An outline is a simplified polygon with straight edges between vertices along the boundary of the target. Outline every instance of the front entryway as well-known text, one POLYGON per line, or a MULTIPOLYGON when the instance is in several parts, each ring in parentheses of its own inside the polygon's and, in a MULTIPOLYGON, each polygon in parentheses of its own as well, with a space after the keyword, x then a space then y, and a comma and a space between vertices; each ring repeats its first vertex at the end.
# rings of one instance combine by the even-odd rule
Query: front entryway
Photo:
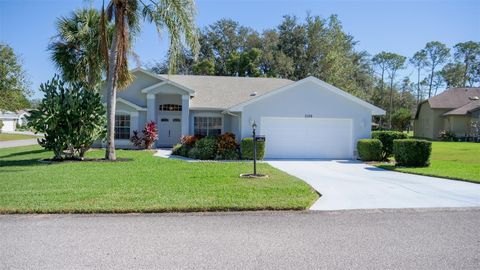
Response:
POLYGON ((171 147, 176 144, 180 142, 181 132, 181 115, 159 115, 158 118, 158 143, 157 143, 159 147, 171 147))

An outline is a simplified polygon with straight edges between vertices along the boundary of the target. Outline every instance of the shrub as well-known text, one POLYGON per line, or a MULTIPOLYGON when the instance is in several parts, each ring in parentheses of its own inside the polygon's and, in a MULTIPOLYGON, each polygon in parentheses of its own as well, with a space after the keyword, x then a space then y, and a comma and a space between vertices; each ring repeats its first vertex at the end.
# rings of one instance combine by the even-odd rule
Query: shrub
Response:
POLYGON ((27 116, 28 123, 28 127, 32 127, 36 132, 40 132, 45 134, 43 138, 38 140, 39 144, 46 149, 54 152, 54 159, 73 158, 78 158, 83 159, 85 152, 90 148, 94 141, 105 137, 106 125, 105 109, 101 101, 100 95, 95 91, 88 89, 81 83, 73 83, 68 86, 56 76, 51 81, 41 84, 40 89, 44 93, 44 97, 36 110, 32 110, 30 116, 27 116))
POLYGON ((135 147, 143 147, 146 149, 151 149, 153 145, 153 144, 158 138, 158 130, 156 126, 155 122, 151 121, 147 123, 146 123, 144 128, 142 131, 143 136, 139 136, 139 132, 137 131, 133 131, 133 135, 130 139, 130 140, 135 147))
POLYGON ((199 138, 195 136, 188 135, 186 136, 182 136, 181 140, 181 144, 191 148, 192 146, 193 148, 195 144, 199 139, 199 138))
MULTIPOLYGON (((247 138, 243 138, 241 141, 240 150, 241 148, 241 155, 242 159, 244 159, 253 160, 254 156, 253 140, 254 139, 249 137, 247 138)), ((263 142, 258 142, 256 143, 257 147, 257 159, 260 160, 264 158, 265 148, 265 143, 263 142)))
POLYGON ((439 136, 438 136, 441 141, 456 141, 457 139, 456 135, 452 131, 444 130, 439 133, 439 136))
POLYGON ((3 129, 4 124, 2 120, 0 120, 0 134, 2 131, 2 127, 3 129))
POLYGON ((382 144, 382 160, 387 160, 393 153, 393 141, 396 139, 405 139, 408 137, 405 133, 397 131, 373 131, 372 134, 372 138, 380 140, 382 144))
POLYGON ((396 161, 396 165, 401 166, 416 166, 414 167, 428 166, 431 152, 431 142, 425 140, 409 139, 399 139, 394 141, 393 147, 394 155, 396 161))
POLYGON ((172 154, 175 155, 181 156, 188 157, 189 148, 184 145, 180 144, 176 144, 173 148, 172 150, 172 154))
POLYGON ((189 151, 189 157, 191 157, 197 159, 205 160, 214 159, 216 155, 217 149, 217 142, 216 138, 212 137, 206 137, 202 139, 201 139, 196 142, 194 147, 189 151))
POLYGON ((357 143, 357 148, 360 159, 364 161, 380 161, 382 158, 382 143, 380 140, 376 139, 360 139, 357 143))
POLYGON ((235 135, 232 133, 227 132, 227 133, 218 136, 217 141, 217 155, 216 159, 238 159, 238 152, 237 154, 238 145, 235 139, 235 135))

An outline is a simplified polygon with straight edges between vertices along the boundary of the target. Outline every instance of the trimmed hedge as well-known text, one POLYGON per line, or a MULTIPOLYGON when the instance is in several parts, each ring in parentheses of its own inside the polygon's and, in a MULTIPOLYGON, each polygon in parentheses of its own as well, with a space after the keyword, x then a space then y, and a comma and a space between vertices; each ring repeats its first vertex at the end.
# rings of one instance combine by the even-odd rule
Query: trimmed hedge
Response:
POLYGON ((372 139, 377 139, 381 141, 382 145, 382 160, 387 160, 393 153, 393 141, 397 139, 406 139, 409 137, 405 133, 397 131, 373 131, 372 134, 372 139))
POLYGON ((358 154, 361 160, 366 161, 380 161, 382 158, 382 143, 380 140, 376 139, 362 139, 358 140, 357 145, 358 154))
POLYGON ((397 166, 414 167, 424 167, 429 165, 429 160, 431 153, 431 142, 425 140, 411 139, 399 139, 393 141, 393 151, 397 166))
MULTIPOLYGON (((241 141, 240 150, 241 148, 241 155, 242 159, 253 160, 254 156, 253 142, 253 138, 247 137, 249 138, 243 138, 241 141)), ((260 160, 264 158, 265 150, 265 142, 258 142, 256 143, 257 149, 257 160, 260 160)))

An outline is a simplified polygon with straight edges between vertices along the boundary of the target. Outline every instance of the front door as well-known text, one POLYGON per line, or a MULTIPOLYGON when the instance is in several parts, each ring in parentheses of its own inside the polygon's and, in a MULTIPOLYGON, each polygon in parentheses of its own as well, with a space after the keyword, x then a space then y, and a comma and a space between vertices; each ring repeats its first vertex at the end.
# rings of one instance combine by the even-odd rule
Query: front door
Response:
POLYGON ((176 144, 180 142, 181 130, 181 115, 159 115, 158 134, 159 135, 158 142, 158 146, 163 147, 171 147, 176 144))

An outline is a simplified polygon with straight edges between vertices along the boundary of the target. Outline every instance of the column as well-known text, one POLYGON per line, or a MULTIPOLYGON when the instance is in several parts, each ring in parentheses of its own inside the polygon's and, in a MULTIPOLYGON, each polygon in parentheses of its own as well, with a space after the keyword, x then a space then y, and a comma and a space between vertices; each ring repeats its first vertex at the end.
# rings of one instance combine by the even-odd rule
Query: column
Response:
POLYGON ((155 97, 157 97, 153 94, 148 94, 147 97, 147 111, 146 118, 147 116, 146 122, 153 121, 157 120, 156 119, 155 115, 157 110, 156 106, 155 97))
POLYGON ((182 110, 181 129, 181 134, 182 136, 189 135, 189 108, 190 96, 188 95, 182 95, 182 110))

